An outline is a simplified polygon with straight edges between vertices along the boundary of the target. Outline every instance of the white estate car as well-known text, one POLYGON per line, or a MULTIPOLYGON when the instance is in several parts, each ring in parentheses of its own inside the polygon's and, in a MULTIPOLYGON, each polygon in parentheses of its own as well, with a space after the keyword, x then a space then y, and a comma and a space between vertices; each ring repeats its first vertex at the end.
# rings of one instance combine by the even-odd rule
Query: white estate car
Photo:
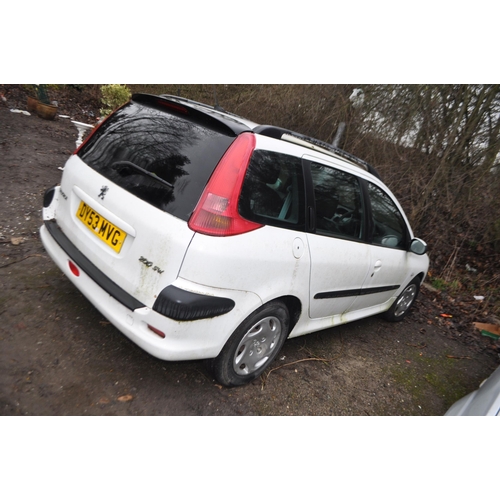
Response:
POLYGON ((404 318, 415 299, 429 267, 425 243, 415 238, 400 204, 368 164, 325 143, 276 127, 259 125, 207 105, 175 97, 135 94, 130 101, 102 123, 66 162, 60 185, 45 192, 41 238, 49 255, 73 283, 106 318, 136 344, 155 357, 169 361, 210 359, 215 379, 226 386, 242 385, 256 378, 269 366, 288 337, 295 337, 381 313, 394 322, 404 318))

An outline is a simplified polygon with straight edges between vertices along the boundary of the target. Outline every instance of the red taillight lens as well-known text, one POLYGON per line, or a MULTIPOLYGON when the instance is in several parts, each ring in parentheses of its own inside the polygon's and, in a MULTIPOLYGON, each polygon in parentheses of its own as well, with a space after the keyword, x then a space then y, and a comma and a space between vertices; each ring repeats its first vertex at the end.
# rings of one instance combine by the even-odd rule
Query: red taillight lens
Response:
POLYGON ((255 136, 251 133, 242 133, 231 145, 222 158, 211 177, 188 223, 189 227, 194 231, 213 236, 230 236, 245 233, 262 227, 262 225, 249 221, 241 217, 238 212, 238 201, 246 171, 256 144, 255 136))

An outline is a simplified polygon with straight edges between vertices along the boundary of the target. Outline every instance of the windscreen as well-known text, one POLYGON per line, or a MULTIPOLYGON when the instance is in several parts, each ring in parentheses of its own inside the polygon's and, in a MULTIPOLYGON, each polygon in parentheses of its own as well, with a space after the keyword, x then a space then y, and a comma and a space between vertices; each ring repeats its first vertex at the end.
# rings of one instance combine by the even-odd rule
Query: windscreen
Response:
POLYGON ((209 178, 224 153, 234 139, 234 136, 225 134, 219 129, 191 120, 189 114, 171 113, 158 106, 140 104, 131 102, 119 110, 101 125, 77 154, 86 164, 129 192, 156 207, 186 221, 194 209, 209 178))

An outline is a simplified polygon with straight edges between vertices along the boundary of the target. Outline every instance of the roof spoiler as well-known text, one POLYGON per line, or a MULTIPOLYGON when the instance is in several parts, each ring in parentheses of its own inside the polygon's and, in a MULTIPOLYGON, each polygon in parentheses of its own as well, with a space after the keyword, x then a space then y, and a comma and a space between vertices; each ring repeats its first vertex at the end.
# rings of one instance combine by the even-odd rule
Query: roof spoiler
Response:
POLYGON ((158 107, 163 108, 171 113, 183 116, 189 116, 191 120, 229 135, 236 136, 243 132, 252 131, 249 127, 229 117, 225 117, 224 114, 211 112, 215 109, 211 106, 187 99, 164 95, 156 95, 140 93, 132 94, 132 101, 139 103, 151 105, 158 107))

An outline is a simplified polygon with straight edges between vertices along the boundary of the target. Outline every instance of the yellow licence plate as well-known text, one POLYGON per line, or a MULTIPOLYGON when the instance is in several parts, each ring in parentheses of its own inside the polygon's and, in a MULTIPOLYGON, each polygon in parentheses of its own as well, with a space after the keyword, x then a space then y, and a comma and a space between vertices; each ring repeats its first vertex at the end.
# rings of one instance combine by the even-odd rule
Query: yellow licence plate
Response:
POLYGON ((111 223, 82 200, 76 214, 77 218, 94 234, 116 252, 119 253, 126 237, 127 233, 111 223))

